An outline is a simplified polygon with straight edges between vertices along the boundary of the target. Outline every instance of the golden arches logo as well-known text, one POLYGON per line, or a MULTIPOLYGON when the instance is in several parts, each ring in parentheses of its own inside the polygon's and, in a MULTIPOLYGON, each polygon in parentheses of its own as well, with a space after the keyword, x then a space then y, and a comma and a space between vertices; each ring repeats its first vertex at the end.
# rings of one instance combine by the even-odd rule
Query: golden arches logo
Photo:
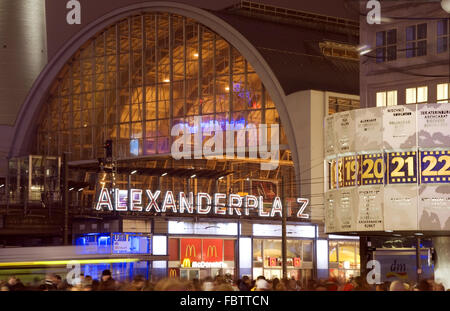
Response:
POLYGON ((196 254, 196 249, 194 245, 190 244, 191 245, 187 245, 186 248, 185 257, 192 257, 192 253, 195 258, 196 254), (189 254, 188 256, 188 252, 189 250, 189 254))
POLYGON ((174 278, 178 277, 177 276, 177 270, 175 269, 170 269, 169 276, 169 277, 174 278))
POLYGON ((214 245, 209 245, 207 249, 207 257, 217 257, 217 247, 214 245))
POLYGON ((191 266, 191 262, 189 258, 185 258, 184 260, 183 258, 182 267, 185 268, 190 268, 191 266))

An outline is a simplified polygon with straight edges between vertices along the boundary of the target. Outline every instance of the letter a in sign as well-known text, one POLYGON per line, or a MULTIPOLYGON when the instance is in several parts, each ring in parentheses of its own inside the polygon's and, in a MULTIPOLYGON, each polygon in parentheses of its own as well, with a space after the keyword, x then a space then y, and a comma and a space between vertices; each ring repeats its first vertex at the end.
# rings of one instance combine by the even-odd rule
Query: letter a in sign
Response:
POLYGON ((67 2, 66 7, 66 8, 71 10, 67 13, 66 20, 69 25, 77 24, 81 24, 81 5, 79 1, 77 0, 71 0, 67 2))
POLYGON ((100 210, 104 206, 108 208, 108 210, 112 211, 113 209, 109 192, 107 188, 102 188, 100 193, 98 202, 96 208, 96 210, 100 210))

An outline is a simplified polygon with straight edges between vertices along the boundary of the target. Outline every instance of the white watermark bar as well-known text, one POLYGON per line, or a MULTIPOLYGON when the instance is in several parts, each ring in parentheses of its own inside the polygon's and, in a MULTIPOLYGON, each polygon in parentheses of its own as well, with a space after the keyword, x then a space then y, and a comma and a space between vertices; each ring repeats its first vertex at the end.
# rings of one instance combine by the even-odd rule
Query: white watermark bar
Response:
POLYGON ((171 131, 171 136, 176 138, 173 143, 171 149, 171 154, 173 158, 177 160, 184 159, 201 159, 205 158, 209 160, 215 159, 234 158, 242 159, 247 158, 253 159, 268 160, 261 163, 261 170, 273 170, 277 168, 279 164, 279 156, 280 146, 279 142, 280 132, 280 128, 279 124, 271 124, 269 133, 269 126, 265 124, 256 125, 252 123, 245 125, 245 122, 227 122, 221 125, 218 121, 213 121, 203 122, 202 116, 195 116, 193 127, 185 123, 181 123, 174 125, 171 131), (269 134, 270 136, 270 147, 269 144, 269 134))

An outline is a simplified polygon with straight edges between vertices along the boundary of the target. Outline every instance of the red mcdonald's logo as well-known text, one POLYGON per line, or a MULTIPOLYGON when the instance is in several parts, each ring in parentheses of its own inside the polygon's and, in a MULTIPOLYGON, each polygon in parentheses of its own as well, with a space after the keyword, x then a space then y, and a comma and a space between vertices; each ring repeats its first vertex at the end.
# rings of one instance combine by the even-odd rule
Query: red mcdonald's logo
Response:
POLYGON ((301 258, 299 257, 295 257, 294 260, 294 267, 300 267, 301 265, 301 258))

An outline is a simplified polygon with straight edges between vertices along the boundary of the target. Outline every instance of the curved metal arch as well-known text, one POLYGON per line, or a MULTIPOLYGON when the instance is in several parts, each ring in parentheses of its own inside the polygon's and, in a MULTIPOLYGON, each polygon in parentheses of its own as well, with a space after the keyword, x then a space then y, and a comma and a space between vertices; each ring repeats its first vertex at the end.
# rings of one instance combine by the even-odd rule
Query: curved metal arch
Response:
POLYGON ((176 14, 190 18, 211 29, 237 49, 252 66, 269 93, 277 109, 287 137, 294 163, 297 180, 300 178, 299 159, 292 123, 286 108, 286 96, 278 80, 268 64, 255 47, 236 29, 218 17, 204 10, 187 5, 173 2, 145 2, 117 9, 92 22, 66 43, 47 65, 37 78, 20 110, 15 126, 13 140, 10 150, 9 157, 18 156, 28 152, 29 146, 33 143, 31 139, 38 125, 38 116, 51 86, 64 66, 85 43, 101 31, 125 18, 135 13, 162 12, 176 14))

